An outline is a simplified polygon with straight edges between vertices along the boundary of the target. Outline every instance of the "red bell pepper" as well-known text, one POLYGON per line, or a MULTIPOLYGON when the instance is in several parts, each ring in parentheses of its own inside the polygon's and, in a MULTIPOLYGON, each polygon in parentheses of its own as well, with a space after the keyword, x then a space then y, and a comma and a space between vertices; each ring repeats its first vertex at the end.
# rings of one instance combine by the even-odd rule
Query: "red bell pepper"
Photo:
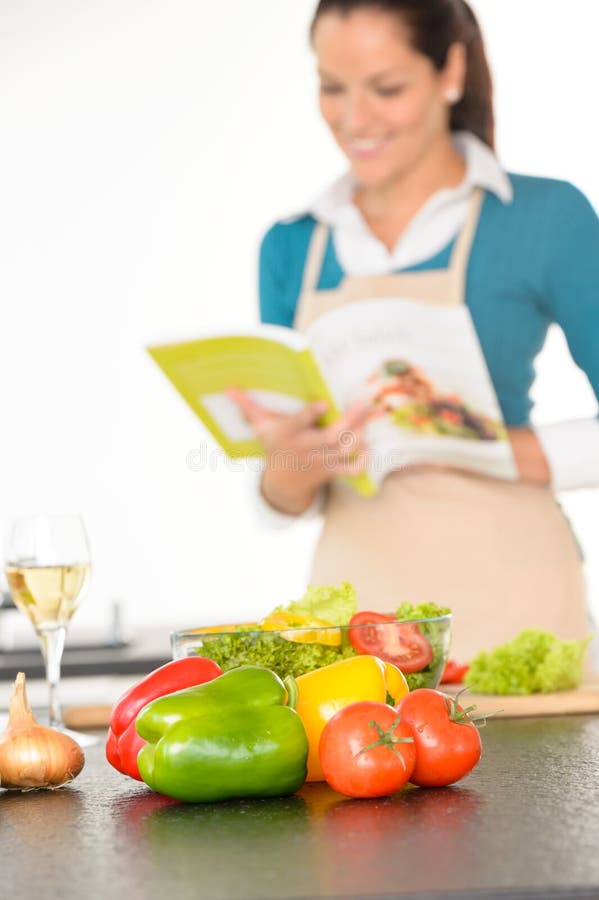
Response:
POLYGON ((462 664, 455 660, 451 659, 447 662, 443 672, 440 683, 443 684, 457 684, 462 683, 464 678, 470 667, 469 664, 462 664))
POLYGON ((195 656, 172 661, 155 670, 124 693, 112 710, 105 751, 108 762, 120 772, 141 781, 137 760, 138 752, 146 743, 137 733, 135 726, 136 717, 142 708, 151 701, 171 693, 208 682, 222 674, 221 668, 211 659, 195 656))

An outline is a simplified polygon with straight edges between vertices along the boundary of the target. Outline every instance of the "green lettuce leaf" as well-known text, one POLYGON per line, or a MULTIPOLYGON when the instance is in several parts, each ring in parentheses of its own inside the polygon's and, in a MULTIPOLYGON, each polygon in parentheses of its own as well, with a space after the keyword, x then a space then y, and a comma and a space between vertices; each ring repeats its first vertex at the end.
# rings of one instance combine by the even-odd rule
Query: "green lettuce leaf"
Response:
POLYGON ((584 655, 591 639, 562 641, 548 631, 533 628, 525 630, 510 642, 497 647, 492 651, 480 653, 472 662, 464 682, 473 692, 489 694, 522 694, 543 693, 576 689, 582 681, 584 655))
POLYGON ((287 605, 277 607, 274 612, 287 612, 299 615, 315 617, 334 625, 347 625, 352 617, 357 611, 358 604, 356 591, 350 582, 344 581, 338 586, 316 586, 310 585, 302 598, 287 605))
POLYGON ((451 613, 451 609, 447 607, 441 607, 431 602, 415 605, 408 602, 403 602, 397 610, 396 615, 398 619, 405 620, 413 620, 439 617, 451 613))
POLYGON ((237 634, 221 634, 207 635, 202 645, 197 651, 199 655, 210 658, 219 664, 224 671, 243 665, 257 665, 273 670, 282 678, 288 675, 296 677, 314 670, 356 655, 356 652, 350 643, 337 646, 329 646, 316 643, 298 643, 286 640, 276 633, 264 632, 258 635, 254 632, 249 634, 241 631, 237 634))

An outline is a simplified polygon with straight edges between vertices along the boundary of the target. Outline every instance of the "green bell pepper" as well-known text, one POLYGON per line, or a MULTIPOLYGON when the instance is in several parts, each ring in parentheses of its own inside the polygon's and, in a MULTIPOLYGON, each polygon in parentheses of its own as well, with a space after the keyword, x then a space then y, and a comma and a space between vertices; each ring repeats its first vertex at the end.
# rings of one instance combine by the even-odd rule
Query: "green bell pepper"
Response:
POLYGON ((302 722, 295 710, 285 705, 287 696, 285 685, 275 673, 262 667, 245 666, 231 670, 209 682, 156 699, 142 709, 136 720, 136 730, 147 742, 138 755, 139 772, 148 786, 159 793, 188 802, 209 802, 235 798, 281 796, 295 793, 306 780, 308 743, 302 722))

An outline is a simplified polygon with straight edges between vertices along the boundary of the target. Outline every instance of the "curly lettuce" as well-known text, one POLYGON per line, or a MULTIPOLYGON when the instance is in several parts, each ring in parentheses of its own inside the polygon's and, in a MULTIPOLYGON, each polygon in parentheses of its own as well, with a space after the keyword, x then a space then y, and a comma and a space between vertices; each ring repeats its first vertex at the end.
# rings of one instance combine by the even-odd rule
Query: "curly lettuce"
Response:
POLYGON ((277 607, 274 612, 286 612, 308 617, 316 618, 336 626, 347 625, 352 617, 357 612, 358 604, 356 590, 350 582, 344 581, 338 586, 331 585, 319 586, 309 585, 303 597, 284 606, 277 607))
POLYGON ((275 633, 266 632, 259 634, 254 633, 211 635, 206 637, 198 653, 215 661, 225 671, 244 665, 257 665, 270 669, 283 678, 289 675, 296 677, 355 655, 356 651, 349 643, 334 647, 316 643, 299 644, 286 640, 275 633))
POLYGON ((497 647, 492 651, 480 653, 472 662, 464 682, 473 692, 486 694, 517 695, 563 691, 577 688, 582 681, 584 656, 591 637, 581 640, 561 640, 551 633, 537 628, 532 628, 523 631, 511 641, 497 647))
POLYGON ((423 603, 415 605, 408 602, 403 602, 397 610, 396 615, 398 619, 405 620, 414 620, 440 617, 451 613, 451 608, 439 606, 431 602, 423 603))

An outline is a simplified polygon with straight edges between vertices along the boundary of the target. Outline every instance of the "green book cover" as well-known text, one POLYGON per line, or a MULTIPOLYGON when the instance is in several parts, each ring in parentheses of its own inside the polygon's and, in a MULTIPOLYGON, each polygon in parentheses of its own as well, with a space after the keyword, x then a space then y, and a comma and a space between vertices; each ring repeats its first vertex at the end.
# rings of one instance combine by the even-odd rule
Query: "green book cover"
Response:
MULTIPOLYGON (((262 326, 253 333, 220 335, 188 341, 149 346, 148 352, 176 389, 225 451, 232 459, 264 455, 263 447, 235 403, 225 392, 232 387, 249 391, 256 401, 276 411, 293 413, 307 403, 322 400, 328 402, 329 408, 319 423, 324 426, 338 418, 341 414, 307 343, 298 332, 278 326, 262 326)), ((367 473, 342 479, 363 496, 369 496, 377 491, 367 473)))

